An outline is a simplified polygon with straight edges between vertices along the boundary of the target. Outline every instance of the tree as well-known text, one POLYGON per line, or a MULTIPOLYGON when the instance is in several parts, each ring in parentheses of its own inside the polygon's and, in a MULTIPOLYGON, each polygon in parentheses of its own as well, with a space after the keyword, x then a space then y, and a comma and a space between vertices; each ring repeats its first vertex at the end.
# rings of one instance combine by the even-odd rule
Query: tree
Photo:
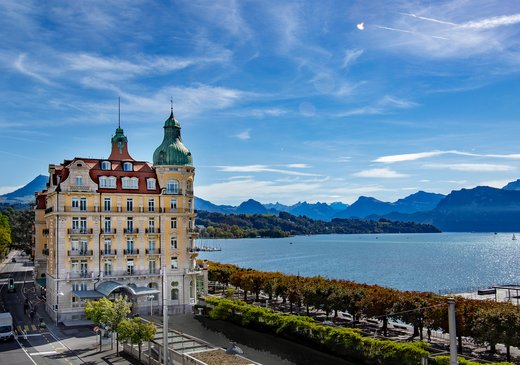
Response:
POLYGON ((141 361, 141 356, 142 344, 149 341, 153 340, 156 332, 156 327, 151 323, 147 323, 143 321, 139 318, 135 318, 131 319, 126 319, 122 320, 118 327, 117 331, 118 335, 122 342, 126 343, 137 344, 139 351, 139 361, 141 361))
POLYGON ((32 209, 28 209, 16 210, 11 207, 4 212, 7 216, 9 220, 9 224, 11 228, 11 232, 12 240, 13 247, 25 250, 26 252, 31 249, 32 239, 32 231, 34 223, 34 213, 32 209))
POLYGON ((11 234, 11 228, 7 216, 0 213, 0 256, 2 256, 12 243, 11 234))
MULTIPOLYGON (((127 318, 131 311, 131 304, 125 296, 118 296, 115 300, 109 314, 110 320, 110 324, 111 330, 117 333, 117 330, 121 322, 127 318)), ((118 347, 119 343, 119 339, 118 335, 117 335, 116 344, 116 355, 119 355, 118 347)))

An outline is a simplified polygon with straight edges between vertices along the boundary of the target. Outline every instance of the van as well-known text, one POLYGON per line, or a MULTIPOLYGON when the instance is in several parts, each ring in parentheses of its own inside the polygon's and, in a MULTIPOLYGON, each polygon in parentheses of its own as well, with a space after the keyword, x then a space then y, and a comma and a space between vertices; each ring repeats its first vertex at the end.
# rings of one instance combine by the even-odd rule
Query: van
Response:
POLYGON ((13 319, 10 313, 8 312, 3 312, 5 313, 0 313, 0 340, 3 341, 10 341, 14 339, 13 326, 13 319))

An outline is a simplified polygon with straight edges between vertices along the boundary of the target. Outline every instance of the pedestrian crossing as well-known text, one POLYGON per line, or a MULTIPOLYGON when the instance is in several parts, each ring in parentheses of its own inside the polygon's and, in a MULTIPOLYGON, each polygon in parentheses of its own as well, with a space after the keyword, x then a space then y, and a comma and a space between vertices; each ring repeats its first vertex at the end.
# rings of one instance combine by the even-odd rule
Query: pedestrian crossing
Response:
POLYGON ((20 333, 34 331, 39 331, 39 328, 34 324, 25 324, 23 325, 17 325, 16 328, 19 334, 20 333))

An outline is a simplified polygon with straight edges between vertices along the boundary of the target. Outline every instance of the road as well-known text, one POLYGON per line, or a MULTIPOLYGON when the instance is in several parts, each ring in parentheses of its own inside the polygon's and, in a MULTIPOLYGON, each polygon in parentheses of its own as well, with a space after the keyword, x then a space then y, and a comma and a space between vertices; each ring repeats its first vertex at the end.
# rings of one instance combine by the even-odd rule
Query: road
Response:
POLYGON ((0 364, 13 365, 50 365, 54 364, 63 365, 77 365, 85 363, 61 341, 57 337, 50 329, 39 329, 39 318, 37 313, 32 320, 28 311, 23 310, 26 298, 31 308, 44 305, 37 296, 32 277, 33 268, 29 256, 23 256, 18 252, 11 252, 8 260, 0 264, 0 311, 12 314, 17 335, 15 341, 0 344, 0 364), (16 291, 12 293, 7 292, 7 282, 9 278, 14 278, 16 291), (11 262, 12 257, 16 258, 16 262, 11 262))

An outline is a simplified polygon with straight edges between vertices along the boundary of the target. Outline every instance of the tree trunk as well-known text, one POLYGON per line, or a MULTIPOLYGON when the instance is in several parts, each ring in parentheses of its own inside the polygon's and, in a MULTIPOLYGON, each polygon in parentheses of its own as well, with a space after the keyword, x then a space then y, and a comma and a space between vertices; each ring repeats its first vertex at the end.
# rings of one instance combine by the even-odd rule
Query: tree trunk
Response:
POLYGON ((458 353, 461 354, 462 354, 463 350, 462 337, 462 335, 459 335, 458 338, 458 353))
POLYGON ((382 328, 384 336, 387 337, 388 321, 388 319, 385 315, 382 320, 383 321, 383 325, 382 328))
POLYGON ((289 304, 290 304, 290 312, 292 315, 293 309, 293 304, 291 300, 289 304))
POLYGON ((490 344, 490 352, 491 354, 495 354, 496 352, 496 344, 490 344))
POLYGON ((413 328, 413 333, 412 337, 417 337, 419 334, 419 330, 417 325, 414 325, 413 328))
POLYGON ((309 305, 307 303, 306 308, 306 310, 307 316, 311 316, 310 315, 309 305))
POLYGON ((422 324, 419 328, 419 333, 420 341, 424 340, 423 339, 423 327, 422 324))
POLYGON ((507 362, 511 362, 510 346, 508 344, 506 347, 506 358, 507 362))
POLYGON ((247 300, 247 290, 244 290, 244 299, 243 299, 245 303, 247 300))
POLYGON ((119 356, 119 345, 118 334, 116 331, 116 356, 119 356))
POLYGON ((338 311, 336 308, 334 311, 334 318, 337 318, 338 316, 338 311))
POLYGON ((260 292, 258 290, 255 294, 255 301, 258 302, 259 300, 259 296, 260 292))
POLYGON ((140 343, 138 344, 139 354, 139 362, 141 362, 141 350, 142 344, 140 343))

